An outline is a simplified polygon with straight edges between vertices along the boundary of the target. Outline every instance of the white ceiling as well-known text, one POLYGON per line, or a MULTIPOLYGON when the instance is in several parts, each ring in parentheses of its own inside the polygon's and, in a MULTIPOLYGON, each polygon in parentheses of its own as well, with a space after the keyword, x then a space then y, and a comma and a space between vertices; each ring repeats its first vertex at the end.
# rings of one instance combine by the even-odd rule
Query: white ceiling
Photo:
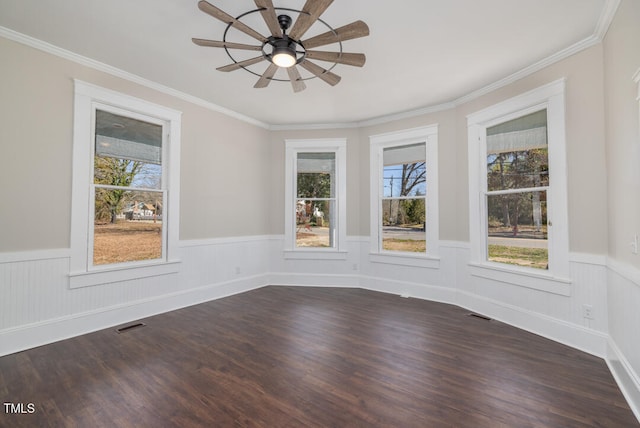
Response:
MULTIPOLYGON (((0 26, 114 67, 270 125, 339 124, 358 122, 448 103, 507 78, 561 52, 602 36, 603 26, 615 0, 399 0, 392 1, 358 0, 336 0, 320 18, 335 29, 357 20, 364 20, 370 28, 371 36, 343 42, 343 51, 365 53, 368 61, 363 68, 338 65, 332 70, 343 78, 337 86, 331 87, 319 79, 309 80, 305 91, 295 94, 288 82, 272 82, 266 89, 253 89, 257 77, 243 70, 226 73, 214 70, 231 62, 224 49, 195 46, 191 41, 192 37, 221 40, 226 25, 200 11, 195 0, 0 0, 0 26)), ((257 7, 252 0, 208 0, 234 17, 257 7)), ((265 35, 269 34, 259 14, 255 13, 242 20, 265 35)), ((273 0, 276 7, 301 9, 306 0, 273 0)), ((230 30, 227 40, 256 43, 235 30, 230 30)), ((322 24, 316 23, 302 39, 327 30, 322 24)), ((233 51, 239 60, 256 56, 255 52, 233 51)), ((250 68, 260 74, 266 67, 266 61, 250 68)), ((335 50, 335 44, 320 49, 335 50)), ((318 62, 326 68, 331 64, 318 62)))

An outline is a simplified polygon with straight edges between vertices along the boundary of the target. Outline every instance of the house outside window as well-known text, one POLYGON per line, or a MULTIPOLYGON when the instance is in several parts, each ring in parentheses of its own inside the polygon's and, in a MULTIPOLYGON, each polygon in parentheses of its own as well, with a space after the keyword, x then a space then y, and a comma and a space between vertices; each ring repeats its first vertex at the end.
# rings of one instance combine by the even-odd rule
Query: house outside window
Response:
POLYGON ((286 202, 285 235, 287 254, 291 257, 331 257, 326 254, 343 252, 346 239, 346 185, 345 181, 346 171, 346 139, 332 139, 328 140, 286 140, 286 202))
POLYGON ((73 163, 71 261, 70 286, 73 288, 176 272, 179 211, 179 174, 180 112, 76 80, 74 112, 74 152, 73 163))

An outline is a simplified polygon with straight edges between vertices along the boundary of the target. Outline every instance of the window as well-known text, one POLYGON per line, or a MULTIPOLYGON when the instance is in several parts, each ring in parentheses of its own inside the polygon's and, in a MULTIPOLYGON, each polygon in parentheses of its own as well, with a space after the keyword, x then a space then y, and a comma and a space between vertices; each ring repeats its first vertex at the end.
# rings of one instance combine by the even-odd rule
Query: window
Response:
POLYGON ((96 106, 95 115, 95 145, 93 160, 93 181, 90 185, 93 203, 93 220, 91 224, 93 241, 91 262, 94 266, 136 261, 162 259, 166 251, 163 244, 165 233, 162 210, 166 203, 166 194, 163 188, 162 154, 164 127, 162 123, 151 123, 152 118, 145 118, 146 121, 112 113, 96 106))
POLYGON ((547 196, 549 185, 547 127, 547 110, 543 109, 486 129, 487 188, 486 193, 487 227, 486 233, 487 251, 487 260, 539 269, 548 269, 547 196))
POLYGON ((151 103, 81 82, 75 81, 74 129, 74 177, 72 195, 71 278, 71 288, 162 274, 176 271, 177 247, 180 113, 151 103))
POLYGON ((286 206, 285 235, 287 243, 287 250, 299 255, 288 254, 292 257, 298 257, 302 254, 319 255, 323 252, 342 251, 346 237, 345 225, 346 215, 346 187, 345 183, 346 167, 346 140, 286 140, 287 169, 286 174, 286 206))
MULTIPOLYGON (((564 81, 558 81, 469 116, 469 152, 470 222, 472 263, 480 267, 556 280, 560 283, 568 283, 568 229, 566 191, 566 164, 564 122, 564 81)), ((514 282, 535 288, 554 289, 528 279, 514 282)), ((560 293, 565 293, 568 289, 559 284, 560 293)))
MULTIPOLYGON (((432 126, 395 133, 379 135, 370 137, 371 199, 371 253, 375 255, 388 256, 419 257, 436 256, 438 252, 437 165, 437 126, 432 126)), ((379 257, 373 257, 378 261, 385 261, 379 257)))

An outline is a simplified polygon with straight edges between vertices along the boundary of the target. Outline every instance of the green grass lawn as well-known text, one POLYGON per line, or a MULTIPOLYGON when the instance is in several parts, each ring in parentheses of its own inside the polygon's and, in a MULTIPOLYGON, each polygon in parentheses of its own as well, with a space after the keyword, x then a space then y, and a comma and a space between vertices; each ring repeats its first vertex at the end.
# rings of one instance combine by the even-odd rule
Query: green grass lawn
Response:
POLYGON ((548 269, 548 249, 514 247, 512 246, 492 245, 488 245, 489 260, 491 261, 542 269, 548 269))

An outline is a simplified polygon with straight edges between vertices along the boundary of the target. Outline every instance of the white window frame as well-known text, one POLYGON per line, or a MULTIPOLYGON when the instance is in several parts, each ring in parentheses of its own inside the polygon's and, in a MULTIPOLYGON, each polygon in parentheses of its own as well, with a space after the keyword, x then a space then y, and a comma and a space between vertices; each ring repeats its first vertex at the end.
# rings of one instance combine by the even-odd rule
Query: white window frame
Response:
POLYGON ((73 175, 72 190, 70 278, 70 289, 173 273, 178 271, 179 209, 179 196, 181 112, 78 80, 74 80, 73 175), (166 202, 163 217, 163 251, 161 259, 101 265, 93 265, 93 190, 93 169, 95 130, 95 110, 101 110, 163 125, 162 167, 163 171, 162 189, 166 202))
POLYGON ((569 253, 565 116, 565 79, 561 79, 467 116, 468 130, 469 196, 470 239, 471 243, 470 269, 472 275, 496 280, 502 282, 563 295, 570 295, 571 287, 569 253), (486 154, 486 130, 493 126, 543 109, 547 110, 548 151, 550 184, 547 196, 549 270, 544 270, 488 261, 487 252, 487 209, 486 205, 487 179, 486 154))
POLYGON ((439 268, 439 247, 438 166, 438 124, 417 128, 370 136, 370 252, 369 259, 373 262, 433 268, 439 268), (384 195, 383 188, 383 149, 425 142, 426 190, 425 207, 427 215, 425 228, 427 253, 415 253, 392 251, 386 251, 382 249, 382 200, 384 195))
POLYGON ((318 139, 285 140, 286 153, 285 190, 285 247, 284 256, 288 259, 333 259, 346 260, 347 253, 346 248, 346 139, 342 138, 318 139), (302 247, 296 247, 296 221, 295 217, 297 194, 297 159, 298 153, 335 153, 335 198, 337 211, 335 229, 335 246, 330 248, 302 247))

